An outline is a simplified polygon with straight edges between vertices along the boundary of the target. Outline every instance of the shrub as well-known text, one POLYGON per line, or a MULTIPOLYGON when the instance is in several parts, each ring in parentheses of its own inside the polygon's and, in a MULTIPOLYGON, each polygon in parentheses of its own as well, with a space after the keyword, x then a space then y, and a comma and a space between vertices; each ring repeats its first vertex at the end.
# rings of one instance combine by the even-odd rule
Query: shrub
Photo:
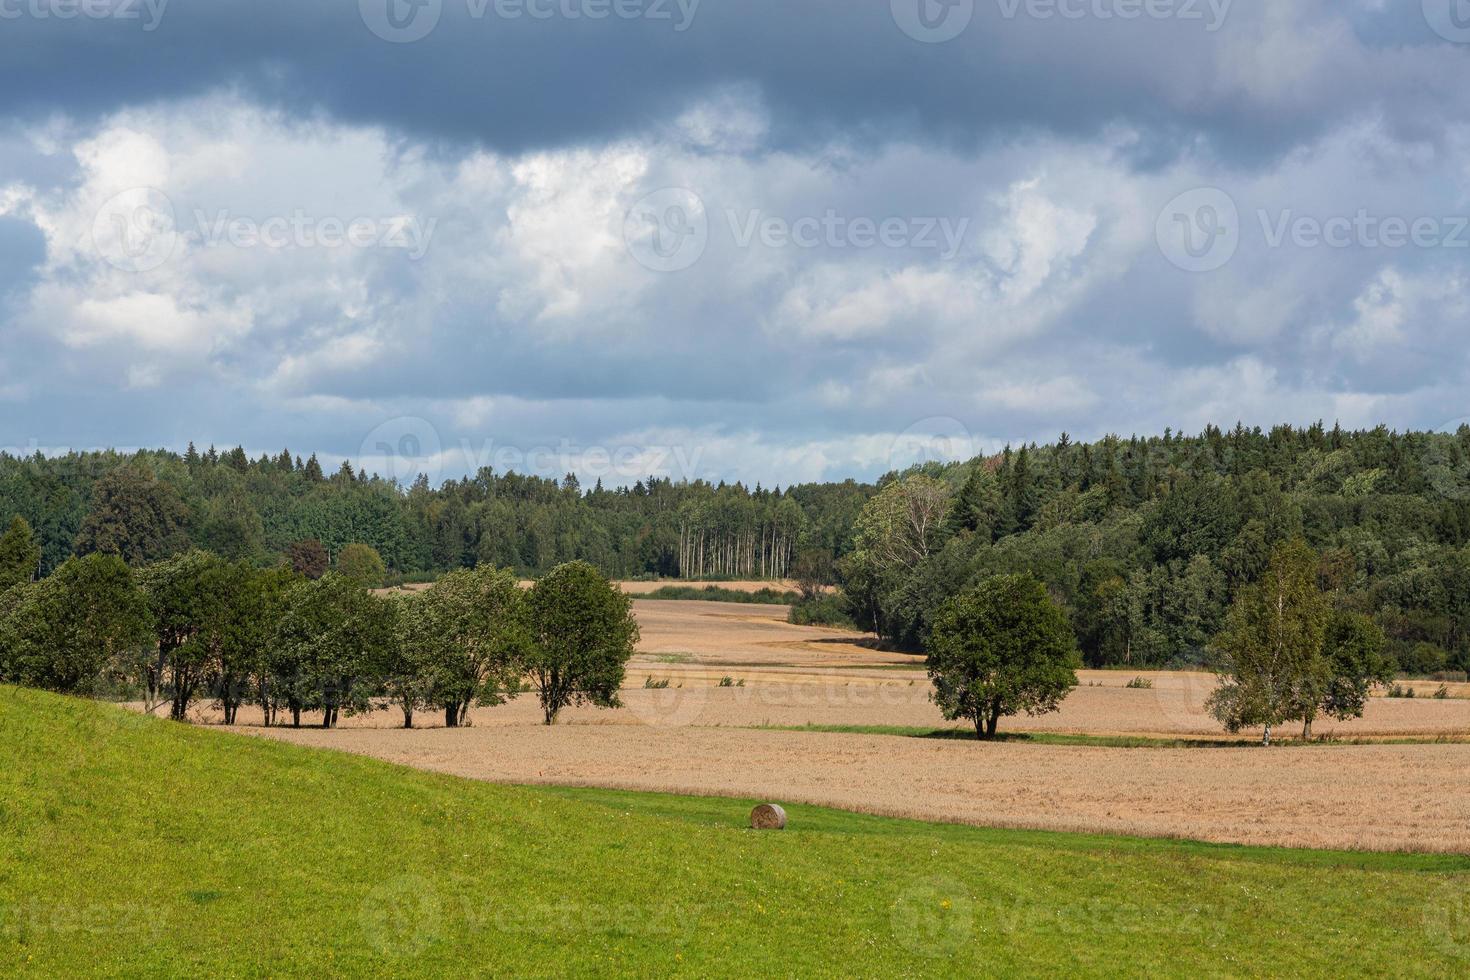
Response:
POLYGON ((779 605, 795 603, 801 597, 795 592, 764 588, 749 592, 712 585, 701 587, 682 585, 678 586, 664 586, 647 594, 641 598, 656 600, 694 600, 779 605))
POLYGON ((649 689, 660 690, 669 688, 671 681, 667 678, 656 681, 650 676, 645 679, 644 688, 649 689))
POLYGON ((823 626, 859 631, 859 627, 848 609, 845 599, 841 595, 825 594, 812 599, 799 601, 792 604, 788 614, 788 622, 794 625, 823 626))
POLYGON ((378 588, 382 586, 386 573, 384 562, 377 551, 369 545, 354 543, 344 547, 337 557, 337 571, 344 578, 368 589, 378 588))
POLYGON ((1154 685, 1152 680, 1141 677, 1136 677, 1127 683, 1126 687, 1129 689, 1152 689, 1154 685))

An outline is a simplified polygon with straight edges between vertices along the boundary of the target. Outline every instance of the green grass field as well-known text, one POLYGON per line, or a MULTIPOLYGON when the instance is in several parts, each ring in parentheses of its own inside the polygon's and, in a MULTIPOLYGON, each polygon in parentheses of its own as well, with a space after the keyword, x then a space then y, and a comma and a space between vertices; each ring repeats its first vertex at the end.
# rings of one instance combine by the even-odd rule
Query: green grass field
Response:
POLYGON ((264 976, 503 974, 853 975, 1142 974, 1196 975, 1385 973, 1448 976, 1470 969, 1470 858, 1307 852, 932 825, 793 806, 786 832, 757 834, 742 827, 752 801, 497 786, 135 716, 114 707, 0 686, 0 973, 264 976))

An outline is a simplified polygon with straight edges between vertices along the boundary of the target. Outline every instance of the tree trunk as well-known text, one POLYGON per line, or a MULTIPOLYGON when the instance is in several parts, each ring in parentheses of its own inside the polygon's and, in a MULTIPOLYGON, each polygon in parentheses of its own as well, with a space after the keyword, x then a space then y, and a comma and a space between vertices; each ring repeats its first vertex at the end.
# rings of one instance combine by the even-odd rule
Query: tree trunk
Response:
POLYGON ((1303 739, 1308 742, 1312 736, 1312 730, 1313 720, 1309 715, 1304 721, 1303 734, 1303 739))
POLYGON ((405 704, 402 708, 404 719, 404 729, 413 729, 413 711, 412 707, 405 704))
POLYGON ((993 740, 997 733, 998 724, 1000 713, 998 709, 993 709, 987 722, 986 737, 987 740, 993 740))
POLYGON ((457 727, 458 719, 458 707, 456 703, 451 703, 446 706, 445 713, 445 721, 446 727, 457 727))
POLYGON ((1270 724, 1266 724, 1264 729, 1263 742, 1263 746, 1269 746, 1271 743, 1271 728, 1270 724))

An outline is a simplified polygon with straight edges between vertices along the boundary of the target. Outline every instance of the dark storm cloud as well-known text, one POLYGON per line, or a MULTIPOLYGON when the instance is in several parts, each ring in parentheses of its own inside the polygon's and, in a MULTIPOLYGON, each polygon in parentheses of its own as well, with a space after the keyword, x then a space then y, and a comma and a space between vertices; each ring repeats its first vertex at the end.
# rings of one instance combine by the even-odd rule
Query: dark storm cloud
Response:
POLYGON ((616 0, 448 0, 422 0, 421 16, 440 11, 433 31, 414 43, 388 43, 367 28, 364 13, 393 2, 408 17, 416 0, 171 0, 119 0, 119 17, 36 17, 60 0, 4 0, 0 55, 0 112, 37 119, 56 112, 86 116, 141 102, 182 98, 226 86, 297 112, 321 110, 342 120, 380 124, 428 141, 468 142, 508 151, 602 141, 657 125, 711 90, 737 83, 755 87, 771 111, 775 143, 792 146, 840 132, 856 141, 903 136, 968 144, 1028 128, 1084 137, 1119 121, 1169 135, 1139 149, 1144 165, 1199 136, 1224 155, 1248 160, 1282 151, 1354 115, 1381 113, 1408 136, 1432 135, 1445 120, 1466 118, 1470 87, 1462 85, 1468 56, 1431 32, 1416 2, 1387 4, 1197 0, 1165 3, 1172 17, 1129 19, 1096 14, 1137 7, 1122 0, 1061 0, 1070 18, 1035 0, 976 0, 966 29, 945 43, 921 43, 900 30, 891 4, 877 0, 616 0), (642 16, 587 18, 597 10, 628 10, 642 16), (533 18, 526 4, 544 3, 553 16, 533 18))

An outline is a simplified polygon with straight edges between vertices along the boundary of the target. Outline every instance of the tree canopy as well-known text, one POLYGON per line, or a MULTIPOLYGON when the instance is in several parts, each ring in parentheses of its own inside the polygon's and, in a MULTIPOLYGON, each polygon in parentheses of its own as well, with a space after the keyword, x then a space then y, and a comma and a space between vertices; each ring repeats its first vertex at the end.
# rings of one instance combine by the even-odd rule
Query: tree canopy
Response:
POLYGON ((558 567, 531 586, 525 601, 525 617, 529 632, 526 667, 538 692, 546 724, 553 724, 562 708, 586 703, 605 708, 620 707, 618 692, 640 633, 631 611, 631 599, 586 562, 571 562, 558 567))
POLYGON ((1051 599, 1040 582, 1026 575, 996 577, 948 601, 935 619, 928 653, 928 671, 935 688, 932 698, 948 719, 969 719, 981 738, 994 738, 1000 718, 1024 712, 1034 716, 1055 711, 1077 682, 1076 669, 1080 664, 1075 641, 1063 610, 1051 599))

